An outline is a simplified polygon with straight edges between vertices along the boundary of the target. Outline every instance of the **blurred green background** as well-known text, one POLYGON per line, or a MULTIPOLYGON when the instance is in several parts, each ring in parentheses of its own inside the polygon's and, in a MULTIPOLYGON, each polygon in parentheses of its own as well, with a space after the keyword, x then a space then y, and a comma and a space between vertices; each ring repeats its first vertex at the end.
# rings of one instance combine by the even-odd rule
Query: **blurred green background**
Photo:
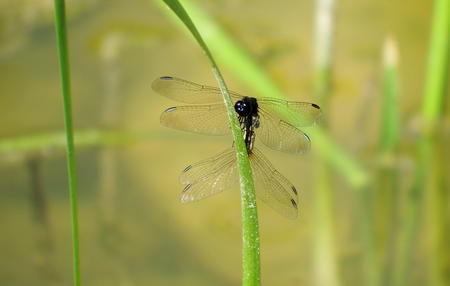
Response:
MULTIPOLYGON (((190 3, 201 10, 237 44, 240 54, 248 57, 288 99, 321 103, 325 118, 319 135, 311 128, 312 152, 301 157, 260 148, 277 168, 300 190, 299 218, 295 221, 285 219, 263 204, 259 204, 263 285, 450 285, 449 143, 450 119, 443 111, 429 135, 424 135, 422 112, 433 11, 432 1, 337 1, 333 16, 330 83, 322 94, 318 93, 315 43, 320 36, 315 27, 317 8, 315 1, 196 0, 190 3), (385 46, 393 54, 397 61, 386 61, 385 46)), ((179 173, 185 166, 216 154, 230 146, 232 137, 210 137, 166 129, 159 125, 159 115, 167 107, 178 104, 156 94, 150 87, 151 81, 159 76, 172 75, 203 84, 216 85, 206 59, 192 38, 157 1, 123 1, 80 0, 67 2, 67 6, 74 113, 77 147, 82 282, 89 285, 239 285, 241 277, 240 201, 238 189, 230 190, 200 202, 187 205, 180 204, 179 173)), ((61 100, 53 20, 53 2, 46 0, 1 0, 0 9, 0 285, 71 285, 71 240, 61 100)), ((221 57, 220 44, 210 43, 230 89, 252 96, 260 96, 246 78, 246 70, 236 70, 221 57)), ((215 32, 207 23, 201 30, 207 41, 215 32)), ((448 96, 448 77, 446 73, 444 95, 448 96)), ((448 103, 442 101, 442 110, 447 110, 448 103)))

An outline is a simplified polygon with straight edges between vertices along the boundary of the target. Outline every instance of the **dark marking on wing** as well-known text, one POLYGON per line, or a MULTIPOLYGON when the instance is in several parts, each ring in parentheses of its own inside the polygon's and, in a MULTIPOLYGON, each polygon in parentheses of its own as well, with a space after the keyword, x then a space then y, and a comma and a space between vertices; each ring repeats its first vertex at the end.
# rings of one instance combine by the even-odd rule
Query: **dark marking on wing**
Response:
POLYGON ((293 206, 293 207, 297 209, 297 203, 292 199, 291 198, 291 202, 293 206))
POLYGON ((164 112, 171 112, 177 109, 176 107, 169 107, 171 108, 167 108, 164 112))
POLYGON ((311 141, 309 136, 305 133, 303 134, 309 142, 310 141, 311 141))
POLYGON ((183 188, 182 192, 186 192, 192 185, 193 184, 188 184, 183 188))

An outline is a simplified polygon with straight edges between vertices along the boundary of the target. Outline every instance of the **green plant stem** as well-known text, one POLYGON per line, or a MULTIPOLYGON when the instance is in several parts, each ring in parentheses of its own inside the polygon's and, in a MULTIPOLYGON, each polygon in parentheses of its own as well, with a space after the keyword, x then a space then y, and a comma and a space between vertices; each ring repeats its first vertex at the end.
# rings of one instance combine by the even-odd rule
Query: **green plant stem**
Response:
POLYGON ((65 13, 65 5, 64 0, 54 0, 55 14, 55 25, 59 59, 60 75, 64 112, 64 120, 67 145, 67 157, 68 179, 70 199, 72 237, 73 259, 73 277, 74 285, 77 286, 81 285, 80 276, 80 266, 79 243, 77 196, 77 182, 75 156, 73 133, 72 113, 71 102, 70 73, 68 53, 66 20, 65 13))
POLYGON ((396 242, 397 250, 395 257, 393 280, 392 285, 401 286, 410 284, 409 278, 416 240, 422 216, 426 222, 424 224, 427 242, 426 255, 426 265, 428 268, 427 285, 433 285, 442 286, 447 285, 446 270, 449 264, 449 249, 448 245, 449 231, 448 222, 444 219, 448 213, 448 191, 440 181, 446 173, 441 169, 439 160, 442 159, 442 147, 438 143, 439 138, 437 134, 427 134, 422 137, 418 144, 417 149, 416 167, 414 184, 412 188, 407 194, 406 202, 403 202, 405 209, 401 217, 403 217, 399 224, 399 229, 396 242), (427 208, 427 212, 420 216, 425 205, 427 208))
MULTIPOLYGON (((146 133, 121 130, 79 130, 74 132, 74 142, 76 147, 104 146, 110 146, 131 144, 142 140, 171 138, 173 136, 171 132, 144 132, 146 133)), ((58 150, 66 146, 66 134, 62 132, 53 133, 4 138, 0 140, 0 155, 19 154, 24 154, 49 150, 58 150)))
POLYGON ((402 218, 398 226, 398 232, 397 239, 395 243, 396 247, 394 259, 394 267, 392 281, 391 285, 398 286, 409 285, 408 280, 408 276, 410 272, 410 268, 416 237, 418 232, 419 216, 421 210, 423 206, 423 197, 424 193, 423 189, 428 161, 431 153, 431 142, 429 136, 423 138, 420 142, 417 150, 416 159, 415 181, 412 188, 407 192, 405 200, 403 203, 404 208, 401 212, 401 216, 402 218))
POLYGON ((439 124, 444 114, 445 101, 448 96, 448 78, 450 55, 450 0, 435 0, 432 19, 431 34, 428 55, 423 108, 422 112, 426 141, 428 145, 429 153, 424 163, 426 167, 422 168, 424 180, 420 186, 425 195, 427 205, 426 220, 428 244, 427 252, 428 278, 428 284, 440 286, 448 284, 448 276, 449 260, 447 243, 449 239, 449 226, 442 218, 448 214, 448 206, 443 201, 448 201, 449 191, 445 189, 440 182, 439 174, 444 174, 440 167, 439 160, 443 152, 443 145, 439 143, 441 139, 439 135, 439 124))
MULTIPOLYGON (((438 126, 443 116, 443 107, 447 94, 446 89, 449 66, 450 40, 448 36, 450 32, 450 0, 435 0, 434 5, 426 78, 423 102, 422 117, 424 125, 423 135, 416 147, 417 154, 415 182, 413 188, 408 193, 408 199, 407 206, 400 232, 398 242, 399 251, 396 258, 396 268, 394 272, 393 285, 407 285, 407 278, 411 262, 411 252, 413 248, 418 227, 419 212, 422 207, 425 193, 429 202, 439 202, 442 196, 439 192, 438 184, 432 181, 437 179, 432 174, 434 165, 433 156, 441 156, 437 141, 438 126)), ((443 232, 440 230, 448 228, 446 222, 442 223, 440 216, 442 207, 440 203, 433 204, 429 203, 431 214, 427 216, 430 235, 430 240, 428 252, 429 285, 445 285, 445 268, 449 265, 443 265, 448 258, 441 259, 441 238, 448 230, 443 232)))
POLYGON ((317 156, 324 162, 331 165, 336 171, 341 173, 352 187, 356 190, 359 190, 368 183, 368 175, 350 155, 345 153, 339 145, 333 142, 329 135, 326 133, 326 129, 316 125, 314 128, 308 130, 307 132, 310 136, 313 143, 312 150, 315 154, 317 156))
POLYGON ((382 103, 381 126, 379 140, 379 150, 382 155, 395 152, 398 144, 400 129, 400 116, 398 100, 398 69, 397 65, 398 59, 398 52, 396 44, 393 38, 390 37, 385 40, 383 58, 383 70, 382 95, 383 99, 382 103))
POLYGON ((443 156, 447 147, 442 141, 444 136, 440 134, 434 134, 430 139, 431 150, 426 164, 427 168, 425 175, 424 192, 426 211, 424 216, 426 221, 425 225, 427 237, 427 249, 426 254, 428 269, 428 285, 439 286, 444 286, 449 284, 449 274, 448 270, 450 265, 450 251, 448 243, 450 240, 450 226, 448 222, 448 213, 449 192, 444 183, 448 171, 446 159, 443 156))
POLYGON ((326 286, 339 285, 339 283, 336 259, 335 238, 335 234, 333 214, 333 207, 334 205, 332 191, 332 173, 329 165, 325 164, 320 159, 319 162, 315 167, 315 181, 316 183, 314 191, 314 264, 314 284, 317 285, 326 286))
MULTIPOLYGON (((321 155, 315 165, 315 180, 314 203, 315 207, 314 220, 315 221, 314 234, 315 249, 314 254, 314 269, 315 273, 314 278, 316 285, 320 285, 335 286, 340 284, 336 254, 335 227, 333 216, 334 203, 333 188, 333 174, 330 162, 336 161, 326 160, 333 157, 328 157, 321 155)), ((324 113, 321 122, 324 134, 328 134, 328 122, 329 100, 332 90, 332 56, 333 42, 334 14, 335 0, 316 0, 315 16, 314 71, 314 93, 316 98, 319 102, 324 113)), ((310 134, 315 142, 316 134, 319 130, 314 130, 310 134)), ((324 148, 318 147, 322 150, 333 150, 332 145, 324 148)), ((336 160, 341 166, 345 166, 347 160, 340 161, 336 160)), ((342 152, 332 152, 331 156, 342 155, 342 152)))
POLYGON ((242 263, 243 271, 242 284, 246 286, 255 285, 260 285, 260 263, 259 230, 256 205, 256 200, 251 168, 240 126, 234 110, 233 105, 224 80, 212 55, 197 29, 189 16, 181 5, 177 0, 163 0, 185 25, 194 37, 204 52, 211 66, 223 96, 231 126, 234 141, 236 150, 237 164, 240 177, 241 200, 242 206, 242 226, 243 230, 242 234, 243 244, 243 259, 242 263))
POLYGON ((390 264, 390 247, 393 243, 393 238, 392 233, 395 229, 393 222, 395 219, 395 199, 398 193, 396 179, 395 156, 398 145, 399 137, 399 122, 398 87, 397 46, 393 37, 387 37, 384 42, 383 51, 382 92, 381 94, 382 98, 381 119, 378 151, 381 162, 377 172, 377 179, 374 187, 367 188, 363 191, 367 192, 363 201, 364 205, 362 210, 363 216, 362 228, 364 233, 365 255, 365 285, 383 285, 383 269, 386 270, 384 277, 384 281, 387 281, 387 273, 390 268, 384 266, 390 264))
POLYGON ((441 139, 439 135, 439 124, 444 114, 445 101, 448 96, 448 75, 450 63, 450 1, 446 0, 435 0, 434 4, 428 60, 424 96, 423 112, 424 132, 430 152, 425 165, 427 167, 422 169, 424 180, 422 187, 425 194, 428 210, 426 215, 427 223, 428 243, 429 247, 428 252, 428 267, 429 281, 430 285, 446 285, 448 282, 448 271, 449 263, 447 242, 449 238, 448 224, 442 219, 448 212, 448 206, 442 201, 447 201, 449 192, 440 182, 439 174, 443 174, 446 172, 440 168, 439 159, 441 158, 444 146, 439 143, 441 139))
POLYGON ((401 199, 401 195, 400 188, 398 167, 394 166, 383 166, 377 170, 377 192, 373 198, 375 202, 375 232, 374 236, 378 244, 377 262, 376 269, 369 269, 369 272, 376 273, 377 285, 391 285, 393 269, 395 269, 395 256, 399 241, 396 239, 399 233, 400 215, 400 208, 405 203, 401 199))
POLYGON ((446 93, 450 55, 450 0, 435 0, 432 21, 431 34, 428 58, 423 109, 422 112, 426 129, 435 128, 443 113, 446 93))
POLYGON ((375 236, 376 233, 375 228, 375 222, 373 206, 374 196, 373 190, 370 186, 366 186, 361 189, 361 200, 362 204, 361 211, 361 226, 363 250, 363 263, 362 267, 363 279, 363 285, 371 286, 375 286, 379 285, 379 266, 377 262, 377 250, 375 236))
MULTIPOLYGON (((315 65, 314 88, 316 96, 326 105, 332 88, 332 78, 331 80, 332 72, 332 60, 334 28, 335 9, 336 1, 334 0, 316 0, 315 31, 314 35, 315 39, 314 51, 315 57, 315 65)), ((321 108, 327 109, 327 105, 321 108)))

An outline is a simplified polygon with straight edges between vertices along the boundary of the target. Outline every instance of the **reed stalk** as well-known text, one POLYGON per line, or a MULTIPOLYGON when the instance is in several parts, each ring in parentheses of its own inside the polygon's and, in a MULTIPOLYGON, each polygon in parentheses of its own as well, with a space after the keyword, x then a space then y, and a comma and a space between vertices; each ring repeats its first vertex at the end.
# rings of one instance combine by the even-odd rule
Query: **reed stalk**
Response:
POLYGON ((431 34, 428 53, 428 59, 423 100, 422 118, 423 122, 422 136, 417 145, 416 149, 417 156, 415 181, 413 187, 408 194, 407 208, 402 229, 399 236, 399 250, 393 280, 393 285, 408 285, 408 278, 415 241, 415 237, 418 232, 420 213, 426 199, 429 212, 426 216, 428 237, 427 250, 428 281, 429 285, 446 285, 448 278, 445 273, 449 266, 448 251, 448 224, 441 218, 447 214, 447 206, 442 203, 448 196, 448 190, 439 186, 436 175, 443 172, 435 169, 436 161, 432 158, 439 158, 442 152, 439 148, 438 139, 439 124, 444 114, 444 103, 447 95, 447 84, 450 54, 450 7, 450 0, 435 0, 432 17, 431 34))
POLYGON ((424 98, 422 114, 425 125, 425 130, 427 133, 429 129, 435 129, 443 114, 445 103, 445 99, 448 94, 446 91, 448 83, 448 78, 450 54, 450 1, 446 0, 435 0, 432 21, 430 43, 428 53, 428 61, 426 75, 424 98))
MULTIPOLYGON (((162 140, 174 138, 173 132, 164 131, 155 131, 141 132, 126 130, 101 130, 93 129, 91 130, 78 130, 74 132, 75 145, 77 148, 118 146, 134 144, 141 141, 152 140, 162 140)), ((56 153, 61 150, 66 146, 66 137, 64 132, 54 132, 35 135, 30 135, 4 138, 0 139, 0 156, 16 158, 23 158, 30 154, 37 152, 43 152, 47 154, 52 152, 56 153)))
POLYGON ((390 285, 400 286, 409 285, 408 277, 410 270, 416 238, 418 233, 419 215, 421 213, 423 202, 423 183, 425 179, 426 165, 431 153, 431 147, 429 138, 425 138, 419 142, 416 163, 416 169, 414 173, 415 181, 411 189, 407 192, 406 197, 402 203, 403 207, 401 215, 401 219, 399 220, 397 238, 395 243, 396 249, 395 248, 394 267, 390 285))
POLYGON ((393 37, 387 37, 384 43, 383 54, 382 92, 382 100, 381 121, 379 141, 379 152, 382 156, 391 155, 397 151, 400 133, 400 112, 398 94, 398 47, 393 37))
POLYGON ((370 253, 370 261, 366 261, 366 276, 367 280, 366 285, 385 285, 389 282, 392 254, 395 249, 395 238, 398 220, 397 205, 399 194, 397 178, 398 174, 396 166, 397 161, 396 153, 398 149, 400 126, 399 92, 398 83, 398 50, 396 42, 393 37, 387 37, 384 42, 383 51, 382 90, 381 117, 378 149, 379 163, 376 176, 376 189, 371 189, 370 199, 366 204, 365 210, 370 209, 370 231, 366 233, 367 239, 367 253, 370 253))
POLYGON ((66 23, 65 8, 65 4, 64 0, 54 0, 55 16, 55 24, 58 52, 63 103, 65 129, 67 149, 67 158, 68 178, 70 202, 72 238, 73 264, 73 281, 75 286, 81 285, 80 276, 79 234, 78 227, 78 214, 77 175, 75 157, 75 152, 73 134, 72 112, 71 101, 70 73, 66 23))
MULTIPOLYGON (((100 56, 102 60, 102 65, 103 83, 104 87, 102 97, 101 124, 105 129, 110 129, 117 125, 120 113, 120 105, 121 84, 120 69, 118 62, 125 40, 121 35, 116 32, 110 32, 102 41, 100 47, 100 56)), ((99 151, 98 167, 99 169, 99 184, 98 199, 100 203, 99 209, 100 213, 102 240, 106 245, 111 241, 107 238, 111 236, 114 229, 116 209, 115 203, 118 192, 117 184, 118 172, 118 164, 116 158, 116 148, 106 147, 99 151)))
POLYGON ((426 246, 426 251, 425 256, 427 263, 428 285, 439 286, 444 286, 449 284, 450 278, 448 270, 450 265, 450 248, 448 244, 450 240, 450 226, 448 222, 449 206, 448 207, 449 197, 449 190, 445 183, 447 177, 449 172, 448 163, 442 155, 447 147, 443 140, 441 134, 435 134, 429 139, 430 149, 430 153, 427 158, 427 170, 425 170, 424 195, 426 212, 424 216, 425 220, 426 246))
POLYGON ((205 54, 211 66, 223 96, 224 101, 230 122, 236 151, 237 163, 240 181, 242 212, 242 239, 243 243, 242 264, 242 285, 247 286, 255 286, 260 285, 260 258, 259 229, 256 204, 256 199, 254 186, 250 164, 244 140, 240 126, 234 110, 233 104, 224 80, 218 67, 209 49, 188 14, 182 6, 177 0, 163 0, 166 4, 178 17, 190 31, 205 54))
MULTIPOLYGON (((334 201, 333 194, 333 181, 332 170, 329 164, 323 157, 320 157, 315 164, 315 180, 316 186, 314 192, 314 240, 315 244, 314 259, 314 277, 315 285, 324 286, 333 286, 340 285, 340 281, 338 272, 335 243, 335 224, 333 218, 334 201)), ((324 114, 321 123, 325 132, 328 130, 328 118, 327 113, 329 109, 329 98, 332 92, 332 66, 333 36, 335 9, 336 2, 333 0, 316 0, 315 31, 315 39, 314 50, 315 56, 314 67, 315 71, 314 82, 314 92, 319 101, 324 114)))
POLYGON ((434 5, 428 54, 428 59, 426 75, 423 107, 422 114, 424 126, 424 141, 421 145, 429 151, 428 157, 424 158, 426 168, 422 168, 424 181, 420 183, 425 193, 427 211, 425 216, 428 236, 427 244, 428 278, 429 285, 435 285, 439 286, 448 285, 449 281, 448 270, 450 266, 449 249, 448 242, 450 238, 448 222, 443 218, 448 217, 448 205, 449 191, 442 182, 447 173, 440 168, 446 165, 439 162, 445 147, 441 142, 442 138, 439 133, 441 121, 444 115, 444 109, 448 93, 448 81, 450 54, 450 0, 435 0, 434 5))

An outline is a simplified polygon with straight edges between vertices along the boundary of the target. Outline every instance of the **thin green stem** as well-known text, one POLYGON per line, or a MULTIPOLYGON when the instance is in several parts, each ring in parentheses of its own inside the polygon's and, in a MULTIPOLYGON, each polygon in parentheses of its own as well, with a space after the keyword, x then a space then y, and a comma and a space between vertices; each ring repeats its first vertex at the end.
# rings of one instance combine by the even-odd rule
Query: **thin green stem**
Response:
MULTIPOLYGON (((334 29, 335 8, 336 4, 336 0, 316 0, 315 30, 314 36, 315 38, 314 52, 315 56, 315 65, 314 88, 316 96, 319 97, 323 104, 327 104, 327 100, 330 95, 330 92, 332 88, 332 60, 334 29)), ((322 106, 326 110, 326 106, 322 106)))
POLYGON ((325 286, 339 285, 338 271, 336 262, 335 235, 333 208, 334 206, 332 190, 332 173, 329 166, 319 161, 319 164, 316 164, 314 172, 315 171, 316 182, 314 193, 314 279, 315 285, 321 285, 325 286))
POLYGON ((362 269, 363 275, 363 284, 369 286, 375 286, 379 285, 379 266, 377 262, 377 248, 375 236, 375 223, 373 205, 374 198, 374 194, 373 190, 370 186, 366 186, 361 189, 361 200, 362 204, 361 213, 361 226, 363 249, 364 249, 362 257, 363 261, 362 269))
POLYGON ((398 148, 400 124, 400 111, 398 103, 399 90, 398 87, 398 49, 394 38, 390 37, 385 39, 383 51, 382 92, 382 101, 380 130, 378 152, 381 158, 381 164, 377 171, 377 178, 375 186, 377 193, 373 192, 370 199, 375 205, 372 213, 370 214, 374 219, 371 224, 372 231, 369 239, 373 256, 371 265, 367 265, 368 282, 374 285, 382 285, 388 283, 390 277, 392 265, 393 251, 396 247, 397 224, 398 220, 397 204, 399 195, 397 178, 398 174, 397 170, 395 153, 398 148))
POLYGON ((448 78, 450 54, 450 0, 436 0, 434 3, 428 58, 424 97, 424 101, 422 113, 424 125, 424 131, 427 143, 423 143, 420 145, 429 144, 428 148, 429 152, 428 157, 424 160, 425 168, 421 168, 423 172, 423 180, 420 186, 426 200, 428 209, 426 214, 427 224, 428 241, 429 248, 427 249, 428 271, 428 283, 431 285, 446 285, 448 282, 448 252, 446 252, 445 241, 448 241, 448 225, 442 218, 447 212, 446 204, 442 204, 449 192, 441 186, 439 174, 443 173, 438 162, 439 159, 442 155, 442 145, 438 143, 440 140, 438 132, 439 128, 439 124, 444 114, 445 101, 448 96, 448 78))
POLYGON ((426 175, 426 171, 431 152, 430 138, 427 136, 420 141, 417 152, 415 178, 414 184, 410 191, 406 195, 405 201, 402 203, 404 207, 401 216, 402 218, 398 226, 398 232, 397 239, 395 244, 397 248, 395 249, 394 266, 392 281, 391 285, 399 286, 408 285, 408 276, 410 272, 411 261, 417 234, 418 233, 419 215, 422 208, 423 196, 424 196, 423 187, 426 175))
POLYGON ((243 263, 242 261, 243 272, 242 283, 246 286, 260 285, 260 275, 259 230, 254 187, 251 168, 242 134, 227 87, 218 67, 210 51, 191 19, 182 6, 177 0, 163 0, 172 10, 190 31, 204 52, 211 66, 222 93, 231 125, 232 133, 235 144, 237 160, 237 164, 240 177, 241 200, 242 206, 242 223, 243 231, 242 235, 243 243, 243 263))
POLYGON ((448 199, 449 192, 445 185, 445 179, 448 172, 443 154, 447 146, 443 141, 443 136, 440 134, 435 134, 430 139, 431 150, 427 160, 424 187, 424 195, 426 211, 424 215, 426 221, 425 225, 427 237, 428 247, 426 252, 428 269, 428 285, 439 286, 448 285, 448 269, 450 260, 449 253, 450 228, 448 221, 448 199))
POLYGON ((444 102, 445 96, 449 94, 446 92, 450 55, 450 0, 436 0, 434 3, 434 9, 433 13, 430 43, 429 49, 424 98, 424 103, 422 113, 427 128, 435 128, 443 113, 444 102))
MULTIPOLYGON (((333 178, 331 166, 329 163, 335 161, 344 166, 348 160, 338 160, 328 161, 327 159, 332 157, 320 156, 315 168, 315 177, 316 175, 314 198, 315 209, 314 220, 315 218, 314 237, 315 245, 314 258, 315 284, 320 285, 335 286, 340 284, 335 241, 335 225, 333 217, 334 200, 333 191, 333 178)), ((325 136, 328 129, 328 120, 329 100, 332 90, 332 59, 335 0, 317 0, 315 11, 315 34, 314 53, 315 57, 314 66, 314 93, 322 108, 326 111, 321 122, 325 136)), ((331 156, 341 156, 342 152, 332 152, 331 156)), ((314 140, 316 134, 321 130, 315 130, 311 134, 314 140)), ((332 145, 322 150, 333 150, 332 145)))
MULTIPOLYGON (((435 152, 439 152, 437 141, 437 132, 439 123, 442 118, 444 102, 447 95, 446 89, 449 66, 450 48, 450 40, 448 36, 450 32, 450 0, 435 0, 434 5, 425 87, 423 101, 422 117, 424 124, 423 136, 416 146, 417 157, 415 182, 413 187, 408 194, 407 208, 401 226, 398 243, 399 250, 396 259, 393 281, 393 285, 407 285, 408 274, 410 270, 412 252, 419 226, 418 222, 420 211, 426 194, 430 202, 438 202, 441 198, 438 188, 429 186, 436 186, 435 178, 432 174, 434 165, 433 158, 435 152)), ((431 235, 430 249, 426 249, 429 254, 429 283, 433 285, 445 285, 445 266, 440 258, 440 232, 439 228, 446 228, 441 223, 439 204, 431 206, 431 212, 437 212, 428 216, 431 221, 428 225, 431 235)))
POLYGON ((81 285, 80 276, 79 236, 78 225, 77 189, 77 182, 75 156, 73 133, 72 112, 71 103, 70 72, 68 53, 67 34, 65 11, 65 4, 64 0, 54 0, 55 12, 55 25, 58 50, 60 73, 64 112, 64 121, 66 134, 67 148, 67 157, 68 179, 70 199, 72 237, 73 259, 73 277, 74 285, 77 286, 81 285))
POLYGON ((398 144, 400 131, 399 122, 400 115, 399 117, 398 90, 398 81, 397 76, 398 70, 397 66, 398 58, 398 51, 394 39, 390 37, 386 39, 384 46, 383 75, 383 90, 382 94, 383 98, 382 107, 381 126, 379 140, 380 153, 383 154, 394 152, 398 144))
MULTIPOLYGON (((144 140, 153 140, 169 138, 173 138, 173 132, 157 131, 139 132, 123 130, 79 130, 74 132, 75 146, 78 147, 103 146, 101 147, 120 145, 125 145, 135 143, 144 140)), ((0 155, 26 155, 26 153, 40 152, 48 150, 58 150, 66 146, 66 135, 62 132, 55 132, 55 133, 21 136, 0 139, 0 155)))

